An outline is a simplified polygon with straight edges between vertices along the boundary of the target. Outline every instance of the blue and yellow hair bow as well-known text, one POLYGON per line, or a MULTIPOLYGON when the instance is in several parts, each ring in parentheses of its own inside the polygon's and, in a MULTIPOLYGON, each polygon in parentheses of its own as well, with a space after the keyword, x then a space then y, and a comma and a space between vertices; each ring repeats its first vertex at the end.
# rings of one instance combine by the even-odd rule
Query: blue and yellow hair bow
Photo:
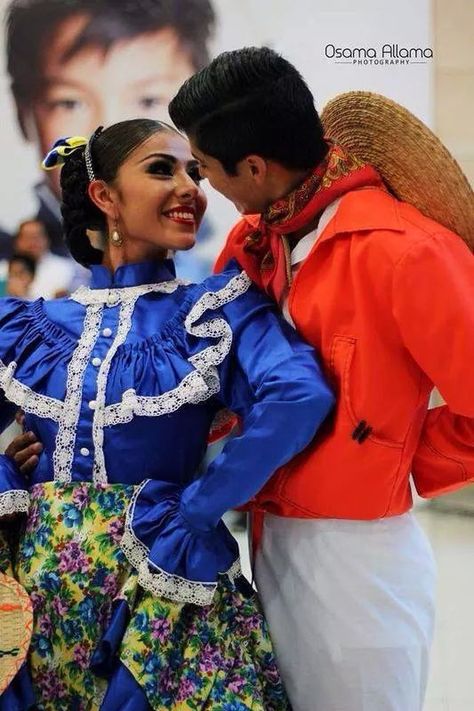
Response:
POLYGON ((81 136, 72 136, 74 137, 59 138, 55 143, 42 162, 42 168, 46 170, 51 170, 63 165, 68 157, 74 152, 80 148, 87 147, 88 139, 81 136))

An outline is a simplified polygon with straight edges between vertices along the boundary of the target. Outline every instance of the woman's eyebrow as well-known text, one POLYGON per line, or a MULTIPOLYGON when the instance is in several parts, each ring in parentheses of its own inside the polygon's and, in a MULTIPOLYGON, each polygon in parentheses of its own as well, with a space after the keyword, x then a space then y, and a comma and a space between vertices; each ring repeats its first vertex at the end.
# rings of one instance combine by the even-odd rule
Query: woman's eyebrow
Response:
POLYGON ((139 163, 141 163, 152 158, 156 158, 165 159, 169 161, 174 164, 176 164, 177 160, 175 156, 169 154, 163 153, 151 153, 139 161, 139 163))

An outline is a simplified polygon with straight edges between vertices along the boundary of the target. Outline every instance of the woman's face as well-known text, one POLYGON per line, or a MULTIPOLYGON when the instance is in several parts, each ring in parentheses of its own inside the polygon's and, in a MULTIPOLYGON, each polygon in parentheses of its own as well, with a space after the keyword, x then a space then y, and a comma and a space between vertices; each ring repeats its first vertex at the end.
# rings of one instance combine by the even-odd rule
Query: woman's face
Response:
POLYGON ((155 248, 162 250, 187 250, 194 246, 196 233, 207 205, 205 194, 199 186, 200 178, 197 162, 191 154, 187 141, 174 132, 160 131, 147 139, 131 153, 119 169, 111 193, 117 220, 117 227, 125 243, 135 242, 137 247, 141 244, 144 249, 155 248))

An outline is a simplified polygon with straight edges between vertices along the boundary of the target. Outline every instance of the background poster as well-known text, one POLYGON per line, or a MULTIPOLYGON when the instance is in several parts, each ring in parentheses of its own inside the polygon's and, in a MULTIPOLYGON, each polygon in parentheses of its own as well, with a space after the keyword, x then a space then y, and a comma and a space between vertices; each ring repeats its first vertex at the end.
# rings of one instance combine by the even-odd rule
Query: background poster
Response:
MULTIPOLYGON (((166 119, 166 105, 184 79, 196 69, 206 53, 211 57, 222 51, 249 45, 270 45, 298 66, 313 92, 318 109, 338 93, 352 89, 365 89, 380 92, 403 104, 430 125, 433 118, 431 10, 429 0, 360 0, 356 3, 342 0, 222 0, 0 0, 0 13, 4 21, 0 45, 0 114, 1 118, 0 145, 3 166, 0 199, 0 229, 12 235, 21 220, 37 215, 39 206, 58 222, 57 186, 47 182, 59 177, 41 174, 39 162, 45 150, 57 136, 91 133, 98 126, 141 114, 166 119), (5 20, 12 7, 30 17, 18 51, 8 53, 5 37, 5 20), (14 100, 11 89, 12 73, 27 85, 25 98, 14 100), (417 48, 425 53, 403 60, 404 53, 417 48), (30 50, 41 40, 42 44, 36 56, 30 50)), ((204 277, 237 214, 232 206, 205 184, 209 197, 208 219, 197 248, 186 255, 180 255, 179 269, 192 279, 204 277)))

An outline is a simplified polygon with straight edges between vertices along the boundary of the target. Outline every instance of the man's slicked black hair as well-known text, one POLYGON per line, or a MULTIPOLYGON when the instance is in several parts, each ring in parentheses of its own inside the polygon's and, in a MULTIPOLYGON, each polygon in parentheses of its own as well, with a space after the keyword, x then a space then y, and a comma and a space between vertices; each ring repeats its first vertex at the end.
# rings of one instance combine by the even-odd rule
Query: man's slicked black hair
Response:
POLYGON ((311 92, 296 68, 272 49, 249 47, 238 50, 222 53, 207 66, 185 82, 169 105, 169 113, 176 126, 190 136, 202 152, 218 159, 229 174, 235 174, 237 163, 247 155, 254 154, 277 161, 289 169, 309 169, 321 161, 327 151, 322 125, 316 110, 311 92))
POLYGON ((86 23, 72 45, 66 48, 62 61, 67 61, 86 46, 97 46, 106 53, 116 42, 170 27, 175 31, 195 70, 200 69, 209 62, 208 42, 214 30, 215 16, 210 0, 11 0, 7 14, 7 66, 14 96, 18 104, 28 105, 42 88, 41 61, 44 50, 62 22, 74 15, 85 15, 86 23))

